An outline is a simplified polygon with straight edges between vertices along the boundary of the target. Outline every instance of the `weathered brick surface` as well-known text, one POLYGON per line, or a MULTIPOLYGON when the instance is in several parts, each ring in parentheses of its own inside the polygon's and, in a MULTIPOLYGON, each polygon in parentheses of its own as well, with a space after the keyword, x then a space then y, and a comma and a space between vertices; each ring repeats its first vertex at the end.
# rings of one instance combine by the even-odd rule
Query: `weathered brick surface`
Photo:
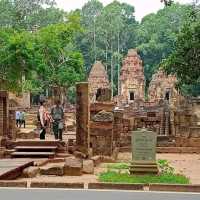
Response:
POLYGON ((124 184, 108 183, 89 183, 88 186, 89 189, 106 189, 121 190, 143 190, 144 186, 143 184, 124 184))
POLYGON ((26 188, 27 186, 27 182, 23 181, 0 181, 0 187, 21 187, 26 188))
POLYGON ((170 184, 172 185, 164 184, 150 184, 149 186, 149 190, 152 191, 165 191, 180 192, 200 192, 200 185, 180 185, 170 184))
POLYGON ((62 182, 64 183, 60 182, 31 182, 30 187, 35 188, 68 188, 79 189, 83 189, 84 187, 84 183, 66 183, 62 182))
MULTIPOLYGON (((92 67, 89 75, 88 80, 90 87, 90 97, 91 101, 96 101, 96 99, 101 100, 101 98, 98 98, 97 92, 98 94, 98 89, 108 89, 109 92, 110 85, 108 77, 107 72, 105 69, 104 65, 99 61, 97 61, 92 67)), ((108 94, 108 98, 112 95, 108 94)))
POLYGON ((89 127, 90 109, 89 92, 89 88, 88 83, 78 83, 76 86, 76 90, 77 96, 76 101, 76 122, 77 126, 76 131, 76 140, 77 150, 82 151, 80 152, 88 153, 89 145, 89 127))
POLYGON ((7 92, 4 91, 0 91, 0 146, 5 145, 5 141, 3 141, 3 138, 5 138, 7 134, 8 130, 8 103, 7 92))

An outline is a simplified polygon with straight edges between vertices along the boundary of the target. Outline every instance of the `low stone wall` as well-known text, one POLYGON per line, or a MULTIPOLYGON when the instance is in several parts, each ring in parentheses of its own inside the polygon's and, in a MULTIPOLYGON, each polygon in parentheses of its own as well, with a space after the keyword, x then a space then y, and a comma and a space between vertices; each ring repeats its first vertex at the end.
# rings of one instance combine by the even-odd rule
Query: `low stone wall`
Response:
POLYGON ((19 187, 26 188, 27 186, 27 182, 25 181, 0 181, 0 187, 19 187))
POLYGON ((198 192, 199 194, 200 190, 200 185, 182 185, 170 184, 172 185, 168 184, 150 184, 149 186, 149 190, 152 191, 163 191, 178 192, 198 192))
POLYGON ((31 182, 30 187, 33 188, 68 188, 79 189, 83 189, 84 187, 84 183, 72 183, 56 182, 31 182))
POLYGON ((88 185, 88 189, 106 189, 121 190, 143 190, 143 189, 145 185, 143 184, 120 184, 116 183, 118 184, 114 183, 89 183, 88 185))

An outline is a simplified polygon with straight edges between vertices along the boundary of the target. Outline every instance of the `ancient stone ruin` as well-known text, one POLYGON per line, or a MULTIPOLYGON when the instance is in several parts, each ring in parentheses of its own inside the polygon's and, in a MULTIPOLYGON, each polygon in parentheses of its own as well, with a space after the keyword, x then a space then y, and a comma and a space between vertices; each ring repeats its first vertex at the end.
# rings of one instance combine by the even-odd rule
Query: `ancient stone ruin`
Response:
POLYGON ((92 67, 88 78, 88 82, 90 86, 90 98, 91 102, 95 102, 99 97, 99 95, 100 97, 103 89, 105 91, 102 93, 109 93, 106 95, 110 96, 111 94, 110 92, 109 94, 110 85, 107 73, 103 64, 99 61, 97 61, 92 67), (109 90, 106 90, 107 89, 109 90))
MULTIPOLYGON (((77 83, 76 90, 76 109, 69 109, 69 107, 65 107, 65 115, 68 123, 64 141, 46 140, 48 141, 38 141, 37 127, 32 125, 36 118, 37 112, 34 107, 27 111, 27 125, 32 127, 31 132, 21 131, 18 135, 18 130, 15 125, 15 108, 20 105, 10 100, 7 92, 3 91, 0 92, 0 158, 28 157, 35 156, 64 159, 59 165, 50 163, 40 168, 40 173, 44 175, 81 175, 83 173, 94 173, 94 165, 104 161, 115 161, 119 151, 130 151, 131 147, 131 137, 134 131, 144 128, 151 132, 153 131, 157 138, 157 152, 175 152, 200 153, 200 98, 187 98, 181 95, 176 88, 176 77, 171 75, 166 75, 161 69, 154 75, 150 84, 148 92, 149 96, 148 100, 144 98, 145 83, 144 72, 141 59, 136 50, 130 50, 124 61, 121 69, 120 80, 121 94, 114 99, 117 101, 111 100, 111 89, 106 70, 102 64, 98 61, 92 68, 87 82, 77 83)), ((24 176, 28 177, 38 173, 38 169, 33 167, 24 172, 24 176)), ((49 130, 48 135, 53 137, 49 130)))
POLYGON ((2 147, 6 145, 4 144, 6 139, 6 137, 8 130, 8 96, 7 92, 3 91, 1 91, 0 94, 0 147, 2 147))
POLYGON ((140 57, 135 49, 130 49, 127 56, 123 61, 123 65, 121 69, 120 76, 120 85, 121 89, 118 103, 124 105, 124 104, 128 104, 133 102, 136 100, 144 100, 145 79, 144 75, 144 71, 142 63, 142 61, 140 58, 140 57))
MULTIPOLYGON (((156 74, 153 75, 148 91, 148 100, 144 99, 145 82, 144 71, 142 64, 142 61, 136 50, 131 49, 123 61, 120 76, 120 95, 115 97, 115 105, 111 100, 107 99, 105 101, 101 101, 95 97, 95 103, 91 101, 90 110, 90 115, 94 117, 90 117, 90 137, 94 138, 89 142, 94 152, 106 154, 105 151, 99 151, 94 150, 98 145, 104 147, 100 149, 105 149, 125 148, 131 145, 131 132, 140 128, 145 128, 158 134, 158 146, 168 147, 172 146, 183 145, 180 141, 180 134, 187 138, 190 137, 199 137, 199 128, 198 115, 200 114, 193 110, 199 110, 198 101, 190 100, 187 101, 187 106, 181 102, 185 99, 178 91, 176 88, 176 84, 177 80, 175 76, 171 75, 167 75, 161 68, 156 74), (112 125, 107 122, 101 120, 101 123, 98 124, 98 120, 94 120, 100 117, 104 118, 106 112, 110 112, 114 115, 112 125), (102 141, 104 132, 107 136, 112 135, 112 141, 110 142, 109 138, 104 137, 102 141), (111 108, 107 108, 109 104, 111 108), (182 125, 187 121, 184 126, 182 125)), ((102 66, 100 65, 96 65, 96 70, 92 71, 93 77, 97 77, 102 66)), ((96 80, 89 78, 88 80, 93 89, 96 80)), ((185 142, 185 146, 190 147, 199 145, 195 144, 185 142)), ((104 86, 103 85, 96 87, 96 92, 98 87, 102 90, 108 86, 104 86)), ((107 77, 105 70, 104 72, 104 78, 107 77)), ((102 96, 100 92, 98 98, 102 96)))
POLYGON ((148 97, 150 102, 158 102, 163 99, 168 101, 172 99, 173 98, 177 98, 178 92, 175 87, 177 82, 176 76, 172 75, 169 75, 168 77, 164 71, 160 69, 157 73, 154 74, 150 83, 148 91, 148 97))

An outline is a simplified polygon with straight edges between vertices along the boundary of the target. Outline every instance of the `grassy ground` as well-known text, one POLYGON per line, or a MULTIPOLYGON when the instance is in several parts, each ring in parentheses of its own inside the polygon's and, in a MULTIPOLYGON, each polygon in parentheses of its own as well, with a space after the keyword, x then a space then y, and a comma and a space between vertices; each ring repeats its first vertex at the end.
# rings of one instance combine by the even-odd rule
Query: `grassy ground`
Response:
POLYGON ((159 159, 158 164, 160 170, 160 174, 158 175, 130 175, 127 171, 128 168, 129 170, 129 163, 121 163, 107 164, 107 172, 104 172, 99 175, 99 181, 104 182, 123 183, 158 183, 177 184, 187 184, 189 183, 189 179, 183 175, 177 174, 175 174, 174 169, 169 165, 168 161, 164 160, 160 160, 159 159))
POLYGON ((178 184, 187 184, 189 183, 189 179, 186 177, 182 175, 165 174, 155 175, 130 175, 127 173, 119 173, 111 171, 106 171, 108 172, 101 173, 99 177, 99 179, 101 182, 105 182, 122 183, 159 183, 178 184))

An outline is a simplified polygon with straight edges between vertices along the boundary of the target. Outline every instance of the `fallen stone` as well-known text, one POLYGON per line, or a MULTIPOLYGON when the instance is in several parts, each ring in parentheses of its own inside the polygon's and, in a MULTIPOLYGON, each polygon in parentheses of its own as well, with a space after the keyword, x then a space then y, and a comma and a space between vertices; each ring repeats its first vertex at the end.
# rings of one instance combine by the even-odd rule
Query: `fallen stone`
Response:
POLYGON ((119 152, 119 148, 115 148, 113 151, 112 158, 115 160, 117 160, 119 152))
POLYGON ((34 166, 35 166, 41 167, 45 165, 50 161, 47 159, 43 160, 38 160, 34 162, 34 166))
POLYGON ((82 166, 83 164, 81 159, 75 158, 73 157, 69 157, 65 159, 64 174, 68 176, 78 176, 82 175, 82 166))
POLYGON ((94 164, 95 167, 101 163, 101 157, 99 156, 94 156, 90 158, 92 159, 90 160, 93 160, 94 164))
POLYGON ((103 110, 101 111, 95 115, 92 119, 93 121, 98 122, 112 122, 114 120, 113 113, 111 112, 107 112, 103 110))
POLYGON ((81 152, 77 151, 76 151, 73 153, 75 157, 83 159, 87 158, 87 155, 81 152))
POLYGON ((102 162, 109 163, 115 163, 117 161, 112 157, 106 156, 102 156, 101 158, 102 162))
POLYGON ((28 178, 32 178, 36 177, 39 173, 40 170, 39 167, 38 167, 34 166, 36 167, 31 166, 29 167, 24 169, 23 172, 23 177, 28 178))
POLYGON ((83 160, 83 173, 90 174, 94 174, 94 161, 92 160, 83 160))
POLYGON ((47 166, 43 167, 40 168, 40 174, 43 175, 48 175, 63 176, 64 174, 64 164, 56 164, 53 163, 49 164, 47 166))

